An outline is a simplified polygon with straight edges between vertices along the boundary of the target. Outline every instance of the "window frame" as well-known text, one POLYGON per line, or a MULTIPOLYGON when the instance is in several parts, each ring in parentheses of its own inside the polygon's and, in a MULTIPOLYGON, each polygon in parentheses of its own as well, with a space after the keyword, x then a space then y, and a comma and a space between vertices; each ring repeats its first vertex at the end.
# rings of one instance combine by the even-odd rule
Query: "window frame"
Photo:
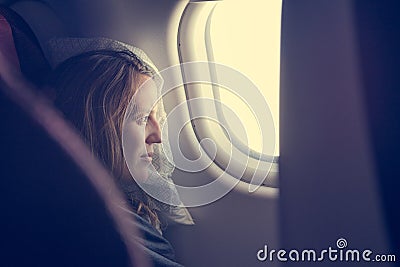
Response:
MULTIPOLYGON (((278 189, 278 166, 279 156, 274 156, 262 154, 249 148, 237 138, 232 135, 230 141, 222 127, 215 127, 205 120, 199 119, 192 119, 203 114, 211 113, 221 122, 227 122, 221 109, 219 111, 218 103, 213 107, 202 107, 198 105, 192 106, 189 100, 203 98, 211 98, 216 100, 215 104, 220 102, 219 93, 219 88, 214 84, 203 85, 197 84, 184 84, 185 97, 188 102, 188 109, 191 120, 191 126, 197 141, 192 150, 197 150, 199 145, 207 155, 211 156, 206 147, 202 146, 201 140, 208 139, 217 140, 217 153, 213 162, 220 170, 226 172, 233 177, 249 185, 248 192, 252 192, 261 188, 267 188, 278 189), (255 187, 250 184, 254 177, 261 177, 265 177, 260 187, 255 187), (243 154, 239 159, 229 157, 224 149, 222 149, 230 146, 235 155, 243 154), (227 168, 231 160, 234 160, 233 164, 239 168, 227 168), (247 160, 242 159, 247 156, 247 160)), ((179 58, 181 63, 192 62, 214 62, 214 59, 210 34, 210 28, 213 12, 217 4, 214 0, 204 2, 190 2, 186 7, 181 18, 178 31, 178 50, 179 58)), ((213 64, 209 64, 210 68, 210 76, 214 75, 212 69, 213 64)), ((185 78, 185 70, 182 68, 182 74, 185 78)))

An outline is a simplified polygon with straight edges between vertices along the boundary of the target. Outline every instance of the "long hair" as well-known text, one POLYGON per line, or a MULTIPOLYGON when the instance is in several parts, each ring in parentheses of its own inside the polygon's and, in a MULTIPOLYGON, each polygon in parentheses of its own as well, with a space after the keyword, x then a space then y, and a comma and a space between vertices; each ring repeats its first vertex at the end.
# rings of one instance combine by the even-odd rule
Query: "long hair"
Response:
MULTIPOLYGON (((122 141, 122 127, 125 113, 132 98, 139 86, 139 74, 152 75, 151 70, 147 67, 130 51, 118 51, 100 50, 81 54, 65 61, 56 68, 49 79, 50 86, 56 90, 55 104, 74 125, 78 129, 94 155, 108 168, 117 180, 127 178, 123 176, 129 175, 123 154, 122 141)), ((158 216, 151 206, 150 198, 141 190, 137 190, 136 196, 130 200, 139 215, 147 215, 154 226, 159 224, 158 216)))

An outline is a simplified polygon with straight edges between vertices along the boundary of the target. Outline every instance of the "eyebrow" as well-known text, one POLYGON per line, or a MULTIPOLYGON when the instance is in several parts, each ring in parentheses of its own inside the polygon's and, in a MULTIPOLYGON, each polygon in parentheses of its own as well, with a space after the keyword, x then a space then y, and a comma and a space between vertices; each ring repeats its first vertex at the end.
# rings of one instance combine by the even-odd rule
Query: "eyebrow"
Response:
POLYGON ((142 107, 142 106, 135 104, 134 103, 133 108, 129 109, 129 107, 126 112, 128 114, 125 116, 130 117, 140 114, 146 114, 157 113, 158 109, 158 105, 155 105, 153 108, 153 109, 148 108, 148 109, 142 107))

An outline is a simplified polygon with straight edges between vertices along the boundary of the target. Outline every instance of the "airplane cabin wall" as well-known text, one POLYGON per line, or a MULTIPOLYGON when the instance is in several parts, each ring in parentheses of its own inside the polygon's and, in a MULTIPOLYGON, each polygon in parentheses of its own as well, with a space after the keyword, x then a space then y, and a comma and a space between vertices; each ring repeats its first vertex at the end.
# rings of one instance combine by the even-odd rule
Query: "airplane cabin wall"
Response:
MULTIPOLYGON (((326 1, 298 1, 286 0, 283 6, 281 88, 281 147, 280 170, 281 201, 280 210, 282 246, 286 248, 311 249, 321 250, 330 247, 337 249, 336 243, 339 238, 347 239, 348 248, 363 250, 368 248, 377 253, 391 253, 388 241, 388 231, 384 217, 375 156, 373 152, 365 100, 364 81, 361 74, 362 64, 358 47, 353 6, 353 1, 344 0, 326 1)), ((290 266, 309 266, 310 262, 287 264, 290 266)), ((340 262, 327 262, 323 266, 341 266, 340 262)), ((346 266, 358 266, 359 262, 350 262, 346 266)), ((393 266, 388 262, 384 266, 393 266)))

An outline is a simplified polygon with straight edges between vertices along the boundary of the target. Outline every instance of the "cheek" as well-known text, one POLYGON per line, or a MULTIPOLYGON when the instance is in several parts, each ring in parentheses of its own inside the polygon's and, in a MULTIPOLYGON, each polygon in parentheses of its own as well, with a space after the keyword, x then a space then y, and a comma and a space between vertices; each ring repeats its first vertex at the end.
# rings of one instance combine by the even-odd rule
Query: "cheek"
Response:
POLYGON ((129 163, 129 158, 135 157, 136 154, 141 152, 139 151, 145 151, 145 128, 144 126, 140 126, 135 122, 127 122, 129 123, 125 123, 122 134, 123 142, 123 147, 125 156, 129 163))
POLYGON ((129 170, 130 175, 137 181, 144 181, 148 176, 148 172, 147 165, 143 164, 141 157, 142 153, 146 153, 145 142, 145 126, 140 126, 135 122, 129 122, 124 125, 122 139, 123 137, 123 147, 124 157, 129 170))

